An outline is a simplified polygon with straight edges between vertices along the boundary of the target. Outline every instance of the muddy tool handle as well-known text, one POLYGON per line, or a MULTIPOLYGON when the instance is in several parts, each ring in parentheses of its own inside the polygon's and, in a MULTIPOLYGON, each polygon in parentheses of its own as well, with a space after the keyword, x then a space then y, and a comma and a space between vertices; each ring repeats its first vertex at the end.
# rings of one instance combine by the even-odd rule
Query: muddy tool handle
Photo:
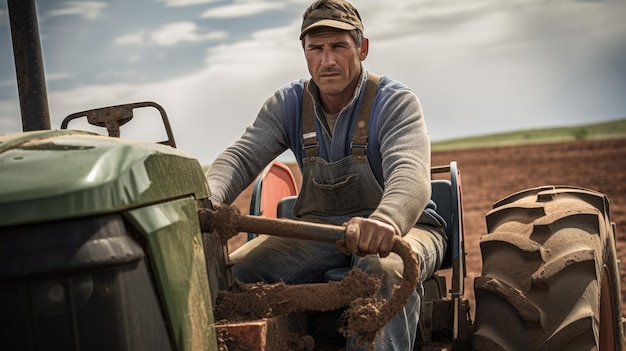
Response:
POLYGON ((237 207, 220 204, 216 204, 216 209, 214 210, 203 208, 198 211, 201 227, 204 232, 216 232, 224 242, 240 232, 253 232, 276 236, 298 239, 303 239, 322 242, 335 243, 343 238, 346 227, 328 224, 300 221, 283 218, 277 219, 257 216, 241 215, 237 207))
MULTIPOLYGON (((255 232, 284 237, 334 243, 342 239, 345 232, 345 227, 341 226, 286 219, 277 219, 255 216, 241 215, 236 207, 219 204, 215 210, 204 208, 198 210, 199 220, 203 232, 216 232, 224 242, 241 232, 255 232)), ((356 305, 359 301, 352 302, 349 312, 348 327, 349 331, 360 335, 367 342, 373 341, 378 331, 392 319, 403 307, 417 287, 419 276, 419 269, 417 256, 406 241, 399 236, 395 236, 392 251, 402 258, 404 266, 402 285, 394 287, 392 294, 382 307, 375 304, 356 305)))

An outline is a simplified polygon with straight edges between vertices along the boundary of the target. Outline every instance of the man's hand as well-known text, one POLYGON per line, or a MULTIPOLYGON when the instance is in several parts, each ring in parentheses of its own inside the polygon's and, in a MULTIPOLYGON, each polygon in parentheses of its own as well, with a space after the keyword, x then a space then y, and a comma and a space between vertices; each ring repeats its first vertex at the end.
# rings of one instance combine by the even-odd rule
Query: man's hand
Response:
POLYGON ((369 254, 379 254, 380 258, 388 256, 392 249, 394 244, 394 237, 396 234, 394 228, 389 224, 378 220, 359 217, 352 217, 346 224, 346 228, 344 238, 338 242, 341 251, 347 254, 355 254, 362 256, 369 254))

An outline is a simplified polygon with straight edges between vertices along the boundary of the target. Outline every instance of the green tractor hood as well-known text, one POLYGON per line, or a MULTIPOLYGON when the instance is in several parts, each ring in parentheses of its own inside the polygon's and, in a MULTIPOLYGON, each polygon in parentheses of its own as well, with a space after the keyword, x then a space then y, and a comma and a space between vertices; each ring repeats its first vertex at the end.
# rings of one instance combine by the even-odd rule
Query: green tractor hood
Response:
POLYGON ((201 166, 195 158, 179 150, 164 145, 107 137, 83 131, 63 130, 47 130, 0 136, 0 227, 117 212, 160 202, 169 199, 192 196, 197 199, 208 198, 209 190, 201 166))

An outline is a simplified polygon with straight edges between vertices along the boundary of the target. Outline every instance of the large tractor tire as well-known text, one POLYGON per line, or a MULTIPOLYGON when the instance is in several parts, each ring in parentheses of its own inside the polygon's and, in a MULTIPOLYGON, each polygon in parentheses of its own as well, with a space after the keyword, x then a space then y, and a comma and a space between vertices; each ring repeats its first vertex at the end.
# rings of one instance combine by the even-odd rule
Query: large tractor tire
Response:
POLYGON ((476 311, 473 350, 601 350, 623 350, 624 333, 620 306, 619 263, 616 256, 615 227, 611 221, 608 200, 605 195, 585 189, 548 186, 526 190, 499 201, 486 216, 488 234, 482 237, 480 243, 483 262, 482 276, 475 279, 476 311))

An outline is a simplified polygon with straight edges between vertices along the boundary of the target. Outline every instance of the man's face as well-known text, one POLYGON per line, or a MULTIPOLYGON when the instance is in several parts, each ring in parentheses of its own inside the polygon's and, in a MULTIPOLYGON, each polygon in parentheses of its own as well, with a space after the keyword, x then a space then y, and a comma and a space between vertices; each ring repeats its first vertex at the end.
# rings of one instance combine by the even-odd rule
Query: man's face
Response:
POLYGON ((304 50, 309 72, 319 88, 321 94, 347 96, 351 98, 361 72, 361 61, 366 58, 368 50, 368 43, 366 38, 359 49, 348 31, 327 29, 313 30, 305 35, 304 50))

